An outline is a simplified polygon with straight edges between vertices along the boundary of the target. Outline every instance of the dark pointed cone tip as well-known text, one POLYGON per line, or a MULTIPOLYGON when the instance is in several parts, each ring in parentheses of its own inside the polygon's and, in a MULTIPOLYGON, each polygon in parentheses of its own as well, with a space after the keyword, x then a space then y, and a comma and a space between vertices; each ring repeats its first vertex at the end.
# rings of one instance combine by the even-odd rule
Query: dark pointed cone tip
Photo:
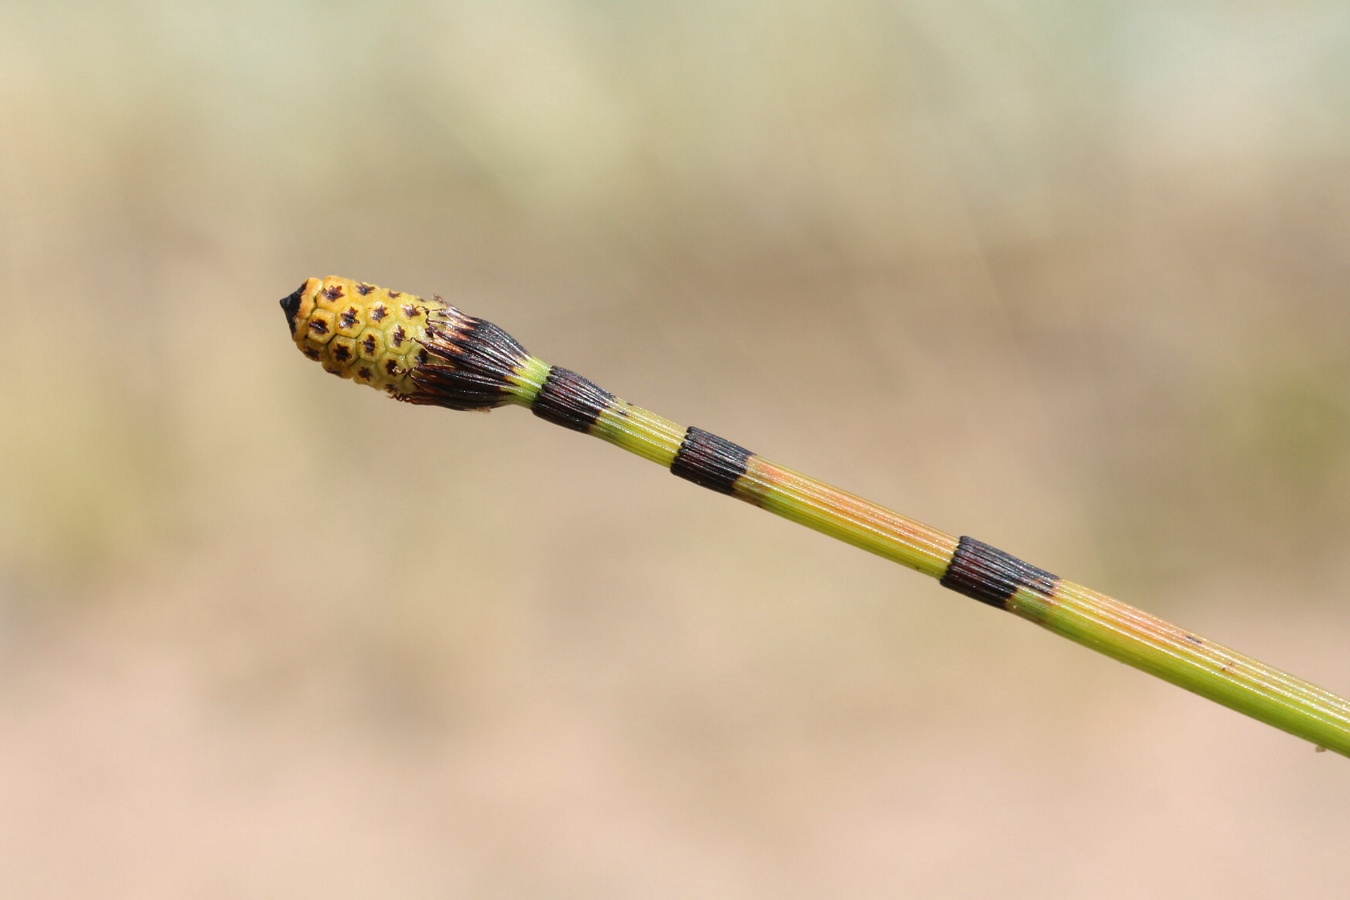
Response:
POLYGON ((281 307, 285 313, 292 333, 294 333, 296 324, 296 318, 300 308, 303 295, 308 282, 306 281, 290 295, 280 300, 281 307))

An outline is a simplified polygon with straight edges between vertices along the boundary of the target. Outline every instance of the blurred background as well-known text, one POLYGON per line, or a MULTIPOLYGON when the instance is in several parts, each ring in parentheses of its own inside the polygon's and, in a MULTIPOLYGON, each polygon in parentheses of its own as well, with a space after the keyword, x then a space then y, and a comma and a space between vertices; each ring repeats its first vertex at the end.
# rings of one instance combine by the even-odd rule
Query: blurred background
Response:
POLYGON ((1345 694, 1350 688, 1350 6, 1309 0, 1279 4, 806 0, 623 4, 588 0, 163 3, 0 0, 0 303, 10 324, 0 446, 0 893, 9 897, 608 897, 1326 895, 1344 888, 1350 781, 1345 761, 953 594, 905 570, 670 477, 648 463, 510 408, 480 416, 404 406, 325 375, 292 346, 276 302, 309 275, 339 274, 452 301, 625 397, 956 533, 973 535, 1345 694))

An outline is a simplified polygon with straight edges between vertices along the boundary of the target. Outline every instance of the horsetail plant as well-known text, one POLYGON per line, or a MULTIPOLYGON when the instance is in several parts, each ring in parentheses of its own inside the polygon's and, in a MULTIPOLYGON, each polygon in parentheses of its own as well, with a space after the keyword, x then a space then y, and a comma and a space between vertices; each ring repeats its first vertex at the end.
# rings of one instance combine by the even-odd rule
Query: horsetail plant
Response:
POLYGON ((382 389, 401 401, 460 410, 489 409, 508 404, 522 405, 544 420, 597 437, 668 468, 674 475, 739 499, 933 577, 944 586, 993 607, 1005 610, 1115 659, 1325 748, 1350 757, 1350 701, 1085 587, 1063 579, 971 537, 955 537, 777 464, 704 430, 680 425, 621 399, 575 372, 542 362, 497 325, 467 315, 448 304, 337 277, 311 278, 281 301, 297 347, 331 373, 382 389))

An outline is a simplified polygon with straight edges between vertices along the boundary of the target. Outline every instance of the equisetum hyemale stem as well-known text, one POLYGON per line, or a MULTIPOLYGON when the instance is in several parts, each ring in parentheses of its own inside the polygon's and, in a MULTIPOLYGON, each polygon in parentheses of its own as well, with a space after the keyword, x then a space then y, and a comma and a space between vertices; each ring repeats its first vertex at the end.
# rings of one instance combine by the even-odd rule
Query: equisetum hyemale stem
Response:
POLYGON ((331 373, 379 388, 405 402, 459 409, 488 409, 507 404, 522 405, 544 420, 597 437, 668 468, 676 476, 741 500, 934 577, 944 586, 993 607, 1005 610, 1104 654, 1337 753, 1350 756, 1350 701, 1113 599, 1031 565, 971 537, 958 538, 769 461, 729 441, 695 427, 687 428, 621 399, 577 373, 540 361, 501 328, 443 303, 346 279, 330 277, 308 280, 281 302, 297 347, 331 373))

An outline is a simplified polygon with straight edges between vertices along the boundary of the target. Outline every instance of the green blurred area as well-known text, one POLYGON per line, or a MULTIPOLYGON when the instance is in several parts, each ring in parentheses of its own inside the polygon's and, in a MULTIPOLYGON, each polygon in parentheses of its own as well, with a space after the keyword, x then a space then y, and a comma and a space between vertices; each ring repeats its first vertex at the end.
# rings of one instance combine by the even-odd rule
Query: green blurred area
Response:
POLYGON ((98 4, 0 2, 0 292, 10 325, 0 447, 0 816, 0 836, 24 861, 0 878, 4 895, 681 896, 1172 893, 1183 870, 1219 891, 1330 891, 1349 798, 1330 761, 1275 733, 946 594, 920 578, 666 477, 654 467, 511 410, 468 416, 402 406, 325 376, 289 343, 276 301, 309 275, 338 274, 447 299, 510 330, 532 350, 678 422, 697 425, 950 531, 971 534, 1345 693, 1350 496, 1350 10, 1343 4, 825 2, 660 4, 584 2, 98 4), (1060 834, 1064 843, 996 839, 1007 833, 1060 834))

